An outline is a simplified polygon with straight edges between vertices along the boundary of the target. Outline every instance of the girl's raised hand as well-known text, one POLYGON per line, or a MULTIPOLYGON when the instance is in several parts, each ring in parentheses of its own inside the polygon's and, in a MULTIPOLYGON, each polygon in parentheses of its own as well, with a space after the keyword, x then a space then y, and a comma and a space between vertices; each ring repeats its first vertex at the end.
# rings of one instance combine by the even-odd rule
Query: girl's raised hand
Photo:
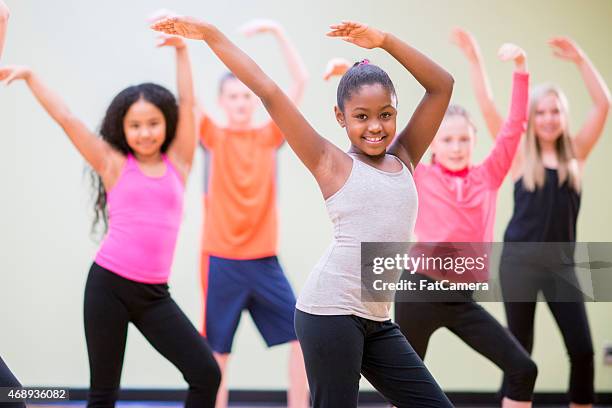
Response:
POLYGON ((243 25, 239 30, 241 33, 247 36, 252 36, 257 34, 269 32, 272 33, 276 33, 282 29, 281 25, 277 22, 273 20, 265 19, 255 19, 243 25))
POLYGON ((167 34, 162 34, 158 36, 158 40, 157 47, 173 47, 177 49, 181 49, 186 46, 185 41, 181 37, 166 35, 167 34))
POLYGON ((323 75, 323 79, 327 81, 332 77, 337 76, 341 76, 351 67, 351 63, 347 60, 342 58, 332 58, 327 64, 325 71, 323 75))
POLYGON ((381 47, 385 38, 385 33, 368 25, 351 21, 343 21, 339 24, 330 25, 331 31, 325 34, 330 37, 338 37, 345 41, 352 43, 363 48, 369 49, 381 47))
POLYGON ((506 61, 513 60, 515 64, 517 70, 522 71, 526 71, 526 54, 524 50, 520 47, 514 44, 510 43, 505 43, 499 48, 498 52, 498 56, 502 61, 506 61))
POLYGON ((31 74, 31 68, 24 66, 6 66, 1 68, 0 69, 0 82, 4 82, 8 87, 11 83, 16 80, 27 80, 31 74))
POLYGON ((190 39, 199 40, 206 40, 209 29, 211 26, 205 22, 192 17, 184 16, 175 16, 166 18, 165 18, 154 23, 149 27, 153 30, 174 36, 179 36, 190 39))
POLYGON ((456 27, 451 32, 450 38, 452 43, 456 45, 464 54, 468 60, 473 61, 477 60, 479 56, 480 52, 476 41, 472 34, 462 28, 456 27))
POLYGON ((584 57, 584 53, 580 48, 574 41, 567 37, 554 37, 547 42, 553 50, 555 56, 559 58, 569 60, 577 64, 581 62, 584 57))

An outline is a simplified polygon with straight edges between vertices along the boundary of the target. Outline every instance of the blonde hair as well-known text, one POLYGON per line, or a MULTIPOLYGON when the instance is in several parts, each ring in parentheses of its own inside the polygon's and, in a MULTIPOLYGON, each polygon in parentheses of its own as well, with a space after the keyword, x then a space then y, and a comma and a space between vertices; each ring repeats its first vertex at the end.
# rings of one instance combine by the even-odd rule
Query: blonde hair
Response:
POLYGON ((472 129, 476 132, 476 127, 472 120, 471 116, 467 110, 463 107, 455 104, 450 104, 445 112, 444 119, 453 116, 459 116, 463 117, 472 129))
POLYGON ((527 129, 522 148, 524 154, 523 177, 523 186, 528 191, 533 191, 544 186, 546 175, 541 153, 541 149, 534 125, 537 106, 542 98, 551 94, 558 98, 560 105, 560 112, 563 118, 564 130, 555 143, 555 149, 558 161, 557 169, 559 186, 563 185, 566 181, 576 191, 580 191, 580 183, 578 167, 573 150, 571 138, 569 132, 569 106, 567 98, 563 92, 558 86, 551 84, 544 84, 535 88, 531 94, 527 129))
MULTIPOLYGON (((447 109, 444 115, 443 120, 453 116, 459 116, 464 118, 470 127, 471 127, 475 134, 477 129, 468 111, 463 107, 459 105, 455 104, 450 104, 447 109)), ((435 153, 431 153, 431 162, 434 163, 435 161, 435 153)))

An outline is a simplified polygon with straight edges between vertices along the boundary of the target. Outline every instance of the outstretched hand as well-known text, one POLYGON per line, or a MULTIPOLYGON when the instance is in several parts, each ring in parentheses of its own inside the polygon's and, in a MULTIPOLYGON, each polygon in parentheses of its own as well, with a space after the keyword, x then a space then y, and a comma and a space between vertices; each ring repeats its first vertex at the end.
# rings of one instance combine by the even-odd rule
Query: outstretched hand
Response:
POLYGON ((179 49, 185 48, 186 44, 182 37, 175 36, 171 36, 166 34, 162 34, 157 37, 158 41, 156 45, 158 47, 173 47, 179 49))
POLYGON ((567 37, 554 37, 547 42, 553 50, 555 56, 562 59, 569 60, 575 63, 579 63, 583 60, 584 56, 583 52, 577 44, 571 39, 567 37))
POLYGON ((510 43, 505 43, 499 48, 498 52, 498 56, 502 61, 506 61, 513 60, 515 64, 517 70, 524 71, 526 70, 526 54, 524 50, 520 47, 514 44, 510 43))
POLYGON ((282 30, 282 26, 277 22, 273 20, 267 19, 254 19, 240 27, 239 31, 243 34, 247 36, 253 36, 257 34, 266 33, 277 33, 282 30))
POLYGON ((149 27, 153 30, 174 36, 178 36, 190 39, 199 40, 206 40, 211 25, 205 22, 192 17, 183 16, 166 17, 154 23, 149 27))
POLYGON ((478 59, 480 52, 478 45, 475 39, 471 33, 461 28, 457 27, 451 31, 450 41, 454 44, 461 50, 469 61, 474 61, 478 59))
POLYGON ((0 82, 3 82, 6 86, 10 85, 13 81, 18 80, 27 80, 31 74, 31 69, 26 66, 6 66, 0 68, 0 82))
POLYGON ((331 31, 325 34, 330 37, 337 37, 345 41, 367 49, 381 47, 385 38, 385 33, 379 30, 362 23, 350 21, 343 21, 339 24, 330 25, 331 31))
POLYGON ((342 76, 351 67, 351 63, 347 60, 342 58, 333 58, 328 61, 325 71, 322 78, 326 81, 335 76, 342 76))

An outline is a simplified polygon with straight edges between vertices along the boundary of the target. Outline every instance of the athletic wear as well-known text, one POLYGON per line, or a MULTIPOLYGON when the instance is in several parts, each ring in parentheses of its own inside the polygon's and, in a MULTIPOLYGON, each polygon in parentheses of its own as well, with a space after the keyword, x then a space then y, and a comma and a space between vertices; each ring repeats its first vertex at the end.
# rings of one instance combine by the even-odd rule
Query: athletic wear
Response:
POLYGON ((388 320, 383 322, 368 320, 352 315, 326 316, 312 315, 296 310, 296 331, 300 340, 305 361, 312 400, 314 408, 357 408, 361 374, 385 397, 388 402, 399 408, 414 407, 452 407, 451 403, 421 360, 401 333, 397 325, 388 320))
POLYGON ((212 349, 219 353, 230 353, 234 336, 244 309, 249 311, 259 331, 269 347, 296 340, 294 326, 295 296, 276 256, 252 260, 236 260, 210 256, 203 259, 203 269, 207 269, 208 276, 204 322, 204 334, 207 338, 212 349))
MULTIPOLYGON (((395 320, 400 326, 403 333, 419 356, 424 360, 430 338, 434 332, 443 327, 448 329, 473 349, 488 359, 501 369, 506 375, 508 380, 504 395, 515 401, 528 401, 532 399, 537 373, 537 367, 518 341, 487 311, 471 299, 472 294, 468 291, 464 291, 456 295, 464 301, 396 303, 395 314, 395 320)), ((411 278, 416 280, 428 278, 423 275, 415 274, 411 278)))
POLYGON ((279 128, 271 121, 264 127, 239 131, 217 127, 209 117, 205 116, 200 125, 200 140, 205 152, 204 223, 202 245, 202 253, 232 259, 253 259, 276 255, 277 251, 276 170, 276 152, 284 140, 279 128))
POLYGON ((177 171, 165 155, 162 156, 166 167, 166 173, 160 177, 147 176, 141 171, 135 158, 129 153, 126 162, 119 178, 114 187, 107 194, 107 202, 109 217, 109 230, 95 258, 96 263, 127 279, 145 283, 166 283, 170 272, 178 233, 182 216, 184 187, 177 171))
POLYGON ((168 284, 145 284, 126 279, 94 263, 90 270, 85 290, 84 309, 85 330, 90 366, 90 387, 88 399, 88 407, 113 407, 118 397, 128 326, 131 321, 154 348, 179 369, 190 387, 184 407, 214 407, 221 374, 216 362, 206 342, 168 294, 168 284))
POLYGON ((90 271, 85 290, 84 311, 85 330, 90 368, 90 389, 87 407, 113 407, 118 397, 128 324, 132 322, 155 348, 181 371, 189 386, 189 392, 185 403, 186 407, 214 407, 218 387, 220 383, 220 370, 206 342, 170 297, 167 283, 182 215, 184 187, 178 173, 165 155, 161 156, 167 169, 162 177, 151 177, 144 174, 133 156, 129 155, 116 185, 107 194, 109 217, 109 231, 90 271))
MULTIPOLYGON (((474 242, 477 251, 486 247, 481 244, 492 241, 496 202, 498 190, 511 166, 527 117, 528 93, 528 74, 515 72, 510 113, 496 138, 495 145, 489 155, 482 164, 470 168, 462 174, 454 174, 436 163, 429 165, 419 165, 414 173, 421 204, 416 224, 416 234, 419 242, 474 242)), ((517 401, 531 401, 538 369, 518 342, 484 309, 473 300, 471 291, 457 293, 458 302, 397 302, 395 306, 395 317, 403 333, 423 359, 430 337, 439 327, 446 327, 475 350, 489 359, 504 371, 508 379, 508 385, 505 396, 517 401)), ((403 278, 418 280, 422 279, 434 281, 439 279, 482 281, 488 281, 488 267, 479 275, 462 276, 452 273, 442 276, 442 271, 424 269, 421 274, 407 275, 403 278)))
MULTIPOLYGON (((534 333, 534 317, 538 293, 542 292, 562 334, 570 362, 570 373, 569 396, 572 402, 580 404, 590 404, 594 402, 594 352, 587 315, 580 291, 575 271, 570 261, 564 268, 560 263, 556 263, 554 272, 550 270, 551 266, 544 261, 554 255, 559 259, 573 259, 573 245, 562 246, 558 244, 550 245, 551 249, 562 250, 563 254, 528 254, 523 251, 518 254, 511 244, 504 247, 500 267, 500 277, 504 299, 520 299, 524 302, 505 302, 506 315, 509 328, 527 351, 532 352, 534 333), (555 302, 556 298, 565 302, 555 302), (576 298, 575 302, 567 301, 576 298)), ((546 169, 545 185, 530 193, 524 188, 522 178, 516 182, 514 191, 515 205, 513 214, 505 233, 504 240, 508 242, 566 242, 571 243, 576 241, 576 223, 580 205, 580 194, 568 185, 567 181, 559 185, 557 170, 546 169)))
POLYGON ((543 187, 532 192, 525 189, 521 178, 514 185, 514 207, 513 214, 505 232, 504 242, 575 242, 577 217, 580 209, 581 194, 572 188, 566 182, 559 186, 558 174, 556 169, 545 168, 545 183, 543 187))
POLYGON ((493 238, 493 229, 498 191, 509 170, 526 123, 529 74, 515 71, 513 78, 512 98, 510 112, 495 140, 495 144, 489 155, 481 164, 470 167, 468 172, 463 177, 450 174, 437 163, 431 165, 420 163, 415 170, 415 179, 421 207, 416 223, 415 232, 418 242, 491 242, 493 238))
POLYGON ((378 321, 384 321, 389 319, 390 302, 361 302, 361 242, 402 242, 411 240, 418 204, 415 186, 410 172, 402 162, 402 171, 392 173, 383 171, 362 162, 352 155, 353 164, 351 172, 343 187, 326 200, 328 214, 334 225, 334 234, 332 243, 311 272, 298 299, 296 308, 307 313, 318 315, 354 315, 367 319, 378 321))

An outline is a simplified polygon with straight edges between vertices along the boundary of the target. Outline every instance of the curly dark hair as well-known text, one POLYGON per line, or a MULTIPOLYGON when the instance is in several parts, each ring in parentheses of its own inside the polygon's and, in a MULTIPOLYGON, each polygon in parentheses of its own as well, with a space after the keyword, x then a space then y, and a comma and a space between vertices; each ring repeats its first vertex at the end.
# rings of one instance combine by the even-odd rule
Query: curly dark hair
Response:
MULTIPOLYGON (((165 140, 161 147, 161 152, 165 153, 175 137, 178 119, 178 105, 175 97, 168 89, 153 83, 145 83, 128 87, 115 96, 107 109, 99 130, 101 138, 118 151, 126 155, 133 152, 127 142, 124 130, 124 118, 131 105, 142 99, 155 105, 162 113, 165 119, 166 126, 165 133, 165 140)), ((100 176, 90 168, 91 185, 94 191, 94 218, 91 231, 95 236, 99 222, 103 222, 102 233, 108 230, 108 220, 106 191, 100 176)))
POLYGON ((337 106, 344 113, 344 102, 350 99, 353 93, 358 91, 363 85, 379 84, 385 88, 397 100, 396 92, 393 84, 390 78, 386 72, 378 66, 371 64, 365 60, 356 63, 344 73, 338 85, 337 92, 337 106))

